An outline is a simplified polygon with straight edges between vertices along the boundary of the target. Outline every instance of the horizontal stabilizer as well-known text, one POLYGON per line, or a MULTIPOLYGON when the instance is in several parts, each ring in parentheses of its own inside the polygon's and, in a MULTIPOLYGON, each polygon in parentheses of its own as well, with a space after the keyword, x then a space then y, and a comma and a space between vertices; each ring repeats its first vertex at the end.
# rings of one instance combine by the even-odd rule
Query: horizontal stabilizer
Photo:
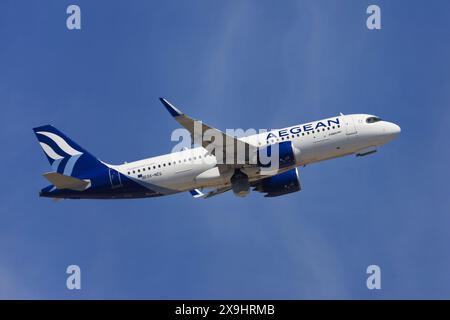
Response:
POLYGON ((57 188, 60 189, 68 189, 78 191, 82 191, 86 189, 90 186, 90 181, 87 181, 68 176, 55 172, 49 172, 42 175, 57 188))

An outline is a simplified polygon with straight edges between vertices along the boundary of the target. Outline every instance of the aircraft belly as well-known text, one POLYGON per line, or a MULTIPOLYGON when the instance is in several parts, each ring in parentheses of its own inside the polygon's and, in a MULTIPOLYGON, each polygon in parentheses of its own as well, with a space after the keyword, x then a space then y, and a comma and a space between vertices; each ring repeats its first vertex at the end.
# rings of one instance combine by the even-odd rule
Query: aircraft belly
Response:
POLYGON ((165 175, 163 175, 153 182, 159 185, 170 189, 182 191, 189 190, 193 188, 197 188, 199 184, 196 180, 196 178, 204 173, 209 171, 215 168, 211 168, 211 165, 204 164, 201 164, 183 168, 178 168, 172 172, 165 175))

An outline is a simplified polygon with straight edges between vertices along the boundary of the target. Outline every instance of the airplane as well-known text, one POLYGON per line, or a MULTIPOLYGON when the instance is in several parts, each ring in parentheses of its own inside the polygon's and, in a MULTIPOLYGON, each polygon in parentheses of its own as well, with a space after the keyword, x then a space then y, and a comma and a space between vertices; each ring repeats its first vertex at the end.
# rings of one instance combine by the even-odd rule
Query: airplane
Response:
POLYGON ((39 196, 56 199, 124 199, 156 197, 184 192, 188 192, 195 198, 209 198, 231 190, 238 197, 247 196, 251 190, 262 193, 267 197, 276 197, 300 191, 301 187, 298 168, 314 163, 348 155, 365 156, 375 153, 379 147, 393 140, 401 131, 399 126, 373 115, 361 114, 340 115, 334 117, 241 137, 232 136, 186 115, 164 98, 159 99, 173 118, 190 133, 192 148, 187 148, 167 154, 118 165, 109 164, 100 160, 53 126, 45 125, 33 129, 39 142, 53 170, 42 175, 52 184, 40 190, 39 196), (215 138, 205 139, 205 132, 210 132, 215 138), (238 155, 238 150, 246 150, 243 156, 238 155), (260 156, 264 151, 266 158, 260 156), (252 153, 248 150, 258 151, 252 153))

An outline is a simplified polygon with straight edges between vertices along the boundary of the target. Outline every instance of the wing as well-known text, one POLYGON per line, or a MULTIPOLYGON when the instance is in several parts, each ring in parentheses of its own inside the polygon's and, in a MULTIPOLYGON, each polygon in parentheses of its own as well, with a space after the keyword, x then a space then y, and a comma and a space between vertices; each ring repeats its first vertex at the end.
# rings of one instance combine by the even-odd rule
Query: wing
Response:
POLYGON ((249 144, 235 137, 229 135, 200 121, 187 116, 165 99, 161 98, 159 99, 165 107, 178 123, 189 131, 193 142, 203 146, 205 148, 212 154, 216 155, 219 164, 230 164, 234 167, 240 167, 254 163, 256 159, 252 156, 256 154, 257 147, 249 144))
POLYGON ((205 198, 207 198, 215 196, 221 194, 230 190, 231 190, 231 187, 225 187, 216 189, 213 190, 208 192, 204 197, 205 198))

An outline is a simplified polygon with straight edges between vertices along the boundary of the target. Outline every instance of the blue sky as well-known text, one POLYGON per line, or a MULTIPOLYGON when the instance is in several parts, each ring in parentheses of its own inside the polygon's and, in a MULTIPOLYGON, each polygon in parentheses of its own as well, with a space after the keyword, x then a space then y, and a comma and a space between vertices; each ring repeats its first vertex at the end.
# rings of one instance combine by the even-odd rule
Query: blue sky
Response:
POLYGON ((228 299, 311 299, 450 298, 450 199, 448 189, 450 154, 447 141, 450 98, 450 2, 436 1, 117 1, 1 1, 0 6, 0 134, 3 190, 0 194, 0 298, 45 298, 228 299), (40 175, 50 169, 31 129, 38 125, 53 124, 99 158, 114 164, 170 152, 173 146, 169 134, 178 127, 157 99, 164 95, 185 112, 219 128, 276 128, 345 113, 371 113, 402 126, 401 136, 372 156, 363 158, 347 157, 301 168, 302 192, 268 200, 255 192, 243 200, 227 194, 206 200, 193 200, 188 193, 161 198, 126 201, 62 201, 58 203, 38 197, 38 191, 48 184, 40 175), (82 291, 67 291, 65 269, 72 263, 82 267, 82 291), (75 2, 82 10, 82 31, 66 30, 66 7, 75 2), (365 25, 367 5, 379 4, 382 14, 382 30, 370 32, 365 25), (381 266, 382 290, 366 289, 366 267, 372 263, 381 266))

